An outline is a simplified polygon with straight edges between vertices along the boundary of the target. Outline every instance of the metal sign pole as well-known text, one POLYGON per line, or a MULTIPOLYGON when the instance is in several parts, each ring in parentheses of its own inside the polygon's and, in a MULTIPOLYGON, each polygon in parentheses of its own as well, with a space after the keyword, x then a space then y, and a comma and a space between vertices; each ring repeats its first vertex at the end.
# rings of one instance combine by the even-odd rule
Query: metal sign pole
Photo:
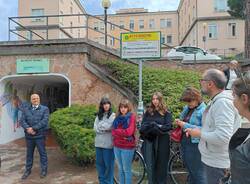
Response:
POLYGON ((139 116, 140 115, 142 116, 144 112, 142 97, 142 61, 144 60, 140 59, 139 62, 139 97, 138 108, 137 112, 139 116))

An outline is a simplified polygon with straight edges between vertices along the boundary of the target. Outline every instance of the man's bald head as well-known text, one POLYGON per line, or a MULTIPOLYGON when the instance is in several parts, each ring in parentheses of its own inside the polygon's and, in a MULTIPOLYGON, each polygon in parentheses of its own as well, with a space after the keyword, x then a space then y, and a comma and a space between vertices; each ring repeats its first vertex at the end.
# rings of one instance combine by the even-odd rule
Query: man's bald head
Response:
POLYGON ((213 82, 218 89, 224 89, 226 85, 227 81, 225 74, 221 71, 217 69, 209 69, 205 71, 203 75, 203 79, 204 77, 205 79, 213 81, 213 82))

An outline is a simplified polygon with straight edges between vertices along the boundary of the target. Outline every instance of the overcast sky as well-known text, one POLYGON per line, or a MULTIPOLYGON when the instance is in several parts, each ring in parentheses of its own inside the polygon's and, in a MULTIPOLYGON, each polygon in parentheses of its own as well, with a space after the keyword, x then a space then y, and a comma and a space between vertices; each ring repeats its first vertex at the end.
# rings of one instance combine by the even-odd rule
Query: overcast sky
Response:
MULTIPOLYGON (((111 4, 112 4, 109 10, 108 9, 108 13, 115 13, 116 10, 123 8, 144 8, 149 10, 150 11, 176 10, 178 6, 179 0, 111 0, 111 4)), ((8 38, 8 17, 10 17, 17 16, 18 6, 18 0, 0 0, 0 41, 6 41, 8 38)), ((101 0, 80 0, 89 14, 102 14, 103 10, 101 6, 101 0)))

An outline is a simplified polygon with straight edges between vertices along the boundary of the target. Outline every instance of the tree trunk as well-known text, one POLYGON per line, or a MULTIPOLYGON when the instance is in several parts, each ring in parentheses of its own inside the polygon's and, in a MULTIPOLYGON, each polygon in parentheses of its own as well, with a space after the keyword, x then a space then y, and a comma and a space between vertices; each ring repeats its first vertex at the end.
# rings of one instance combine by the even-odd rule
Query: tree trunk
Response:
POLYGON ((246 5, 245 3, 246 13, 245 28, 245 58, 250 59, 250 0, 247 0, 245 1, 246 5))

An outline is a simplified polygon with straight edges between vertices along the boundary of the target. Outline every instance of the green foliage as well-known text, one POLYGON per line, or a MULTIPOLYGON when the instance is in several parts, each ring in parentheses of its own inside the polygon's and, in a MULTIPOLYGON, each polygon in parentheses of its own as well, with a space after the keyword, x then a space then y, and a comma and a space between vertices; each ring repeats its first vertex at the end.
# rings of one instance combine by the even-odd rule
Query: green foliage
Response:
POLYGON ((246 0, 228 0, 228 5, 230 9, 229 11, 228 11, 231 16, 238 18, 245 19, 244 7, 245 7, 246 0))
POLYGON ((58 142, 61 148, 66 155, 75 162, 81 165, 84 164, 93 162, 95 157, 95 153, 94 140, 95 134, 93 130, 93 125, 95 117, 96 107, 92 105, 84 106, 77 105, 73 105, 72 107, 61 109, 53 113, 50 118, 50 125, 52 129, 56 136, 58 142))
MULTIPOLYGON (((151 96, 154 92, 159 91, 163 94, 166 99, 166 102, 171 111, 173 112, 174 118, 177 118, 182 109, 184 104, 179 101, 180 98, 183 91, 187 86, 191 86, 199 88, 199 74, 195 72, 189 71, 178 70, 162 69, 158 69, 154 68, 144 67, 143 70, 143 99, 145 103, 149 103, 151 96)), ((138 96, 138 66, 118 61, 103 61, 98 64, 104 67, 108 68, 111 73, 117 80, 121 82, 121 84, 130 89, 138 96)))

